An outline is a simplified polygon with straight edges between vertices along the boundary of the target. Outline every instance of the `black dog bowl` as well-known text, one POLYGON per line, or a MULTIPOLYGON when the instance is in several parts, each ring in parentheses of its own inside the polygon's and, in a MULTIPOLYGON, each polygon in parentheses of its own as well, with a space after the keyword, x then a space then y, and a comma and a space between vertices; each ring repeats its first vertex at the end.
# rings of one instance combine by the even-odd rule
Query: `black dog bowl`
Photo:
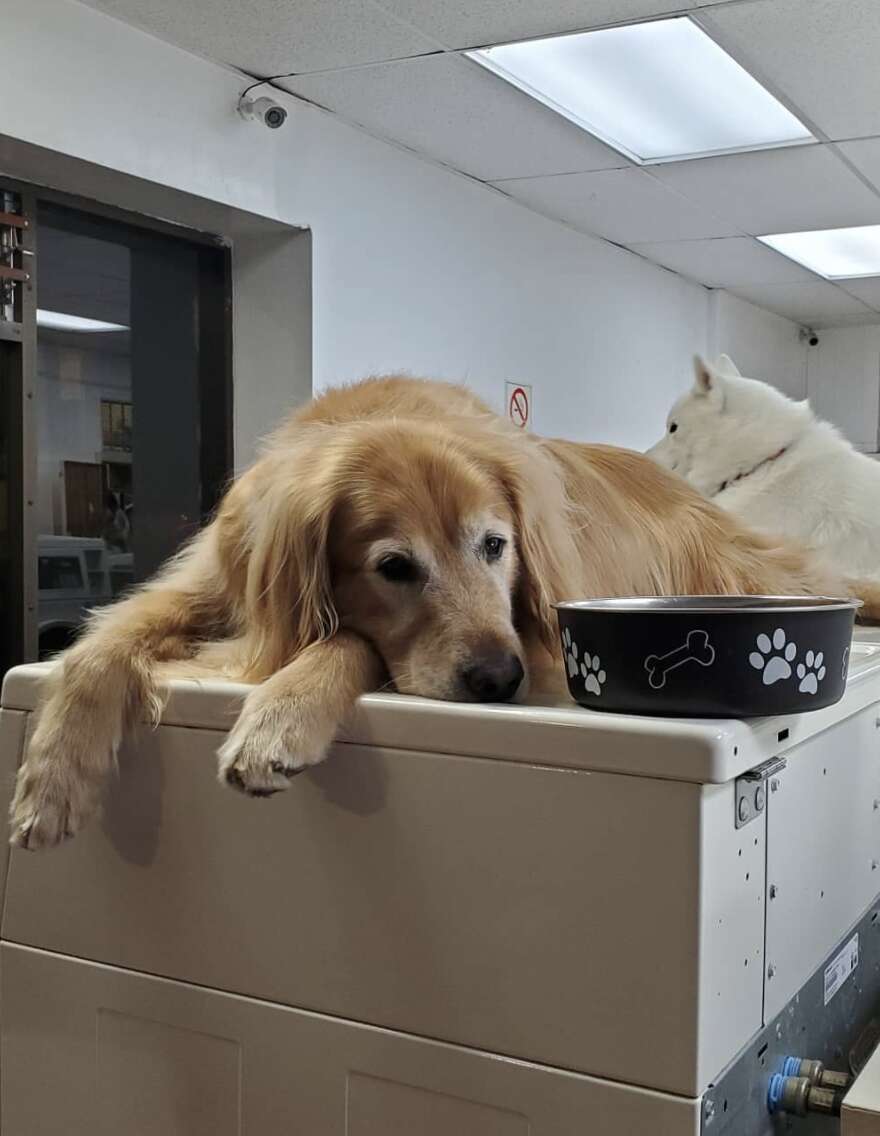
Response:
POLYGON ((683 596, 675 597, 600 599, 556 604, 569 692, 578 703, 592 709, 640 714, 739 718, 807 711, 837 703, 844 694, 854 618, 860 601, 817 597, 721 596, 683 596))

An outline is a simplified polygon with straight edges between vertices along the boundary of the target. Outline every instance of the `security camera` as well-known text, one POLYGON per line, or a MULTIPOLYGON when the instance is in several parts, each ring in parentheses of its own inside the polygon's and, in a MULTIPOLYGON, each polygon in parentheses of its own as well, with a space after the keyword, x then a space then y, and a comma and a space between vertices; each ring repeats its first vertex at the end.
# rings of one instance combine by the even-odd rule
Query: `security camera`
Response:
POLYGON ((286 120, 288 112, 285 108, 270 98, 264 97, 253 99, 243 96, 239 101, 238 110, 243 118, 260 122, 270 129, 279 129, 286 120))
POLYGON ((805 342, 809 347, 816 347, 819 343, 819 338, 816 332, 810 328, 801 328, 799 334, 799 338, 801 342, 805 342))

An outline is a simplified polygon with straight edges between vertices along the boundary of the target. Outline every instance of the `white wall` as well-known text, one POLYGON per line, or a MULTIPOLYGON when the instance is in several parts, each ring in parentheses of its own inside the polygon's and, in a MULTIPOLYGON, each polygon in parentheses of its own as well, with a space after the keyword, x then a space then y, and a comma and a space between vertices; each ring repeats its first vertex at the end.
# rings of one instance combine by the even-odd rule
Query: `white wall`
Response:
MULTIPOLYGON (((356 131, 318 110, 290 99, 291 117, 283 130, 274 133, 241 121, 233 109, 243 81, 234 74, 67 0, 30 0, 4 13, 4 79, 7 90, 22 93, 0 102, 0 133, 313 230, 313 357, 316 388, 394 367, 467 381, 500 408, 505 378, 531 382, 535 392, 535 428, 541 432, 645 446, 660 433, 668 406, 690 373, 690 355, 707 347, 708 292, 634 256, 539 217, 482 186, 356 131)), ((256 434, 267 428, 295 392, 282 373, 238 377, 236 438, 239 455, 250 453, 256 434), (260 382, 258 403, 247 389, 260 382)))
POLYGON ((723 291, 714 291, 710 306, 709 340, 711 353, 727 352, 744 375, 770 382, 792 398, 808 399, 818 416, 834 423, 857 448, 876 453, 880 428, 880 325, 822 329, 818 333, 819 345, 811 348, 799 340, 799 325, 761 309, 723 291))
POLYGON ((850 440, 861 449, 870 452, 877 452, 880 426, 880 325, 824 329, 818 332, 819 344, 808 351, 808 393, 811 403, 818 414, 839 426, 850 440))
POLYGON ((759 308, 724 291, 718 290, 711 293, 710 328, 710 353, 714 356, 723 352, 732 358, 743 375, 772 383, 790 397, 801 400, 807 396, 807 346, 799 341, 799 324, 759 308))
POLYGON ((41 533, 63 533, 65 529, 64 483, 63 464, 65 460, 92 463, 99 461, 102 450, 101 403, 103 399, 128 401, 131 393, 130 361, 127 356, 44 343, 40 343, 37 351, 38 443, 38 528, 41 533))

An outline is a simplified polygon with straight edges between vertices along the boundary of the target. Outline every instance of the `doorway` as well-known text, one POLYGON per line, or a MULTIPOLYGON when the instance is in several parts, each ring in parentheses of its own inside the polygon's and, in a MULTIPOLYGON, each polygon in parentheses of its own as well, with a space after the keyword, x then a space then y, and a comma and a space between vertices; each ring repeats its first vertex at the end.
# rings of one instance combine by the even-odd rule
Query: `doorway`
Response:
POLYGON ((0 214, 0 233, 13 231, 0 265, 19 269, 14 278, 6 277, 7 304, 0 311, 0 501, 0 579, 8 616, 0 672, 17 662, 50 655, 73 641, 88 611, 107 602, 148 577, 195 532, 217 503, 232 469, 231 296, 230 252, 220 239, 0 180, 8 210, 0 214), (11 247, 26 234, 29 248, 11 247))

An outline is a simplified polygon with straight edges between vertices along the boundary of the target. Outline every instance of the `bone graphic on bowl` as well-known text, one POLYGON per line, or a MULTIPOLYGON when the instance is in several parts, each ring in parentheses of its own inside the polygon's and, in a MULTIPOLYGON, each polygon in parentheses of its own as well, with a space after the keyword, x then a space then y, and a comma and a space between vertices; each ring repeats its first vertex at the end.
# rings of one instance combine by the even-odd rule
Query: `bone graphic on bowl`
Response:
POLYGON ((711 665, 715 658, 715 649, 709 644, 707 631, 696 630, 688 633, 684 644, 662 656, 651 655, 646 658, 644 665, 649 675, 649 685, 655 689, 660 689, 665 685, 667 674, 672 670, 690 661, 694 661, 705 667, 711 665))

